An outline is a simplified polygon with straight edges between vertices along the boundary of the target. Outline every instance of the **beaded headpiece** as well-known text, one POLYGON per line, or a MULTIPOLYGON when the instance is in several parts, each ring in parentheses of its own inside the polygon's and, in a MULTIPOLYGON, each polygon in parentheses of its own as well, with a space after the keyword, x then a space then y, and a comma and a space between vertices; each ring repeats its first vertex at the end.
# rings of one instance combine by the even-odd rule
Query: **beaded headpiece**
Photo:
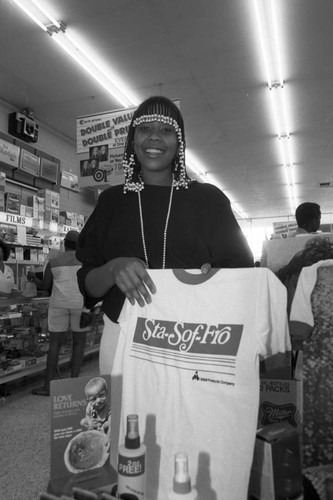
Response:
POLYGON ((186 173, 185 158, 185 135, 183 119, 179 109, 172 101, 165 97, 159 96, 153 96, 144 101, 136 110, 133 115, 128 134, 124 153, 123 164, 125 175, 124 194, 128 191, 140 192, 144 187, 144 182, 142 177, 141 168, 134 151, 133 144, 135 128, 142 123, 155 122, 155 121, 171 125, 174 129, 177 137, 178 145, 178 150, 173 162, 173 185, 176 189, 183 188, 187 188, 191 180, 186 173))

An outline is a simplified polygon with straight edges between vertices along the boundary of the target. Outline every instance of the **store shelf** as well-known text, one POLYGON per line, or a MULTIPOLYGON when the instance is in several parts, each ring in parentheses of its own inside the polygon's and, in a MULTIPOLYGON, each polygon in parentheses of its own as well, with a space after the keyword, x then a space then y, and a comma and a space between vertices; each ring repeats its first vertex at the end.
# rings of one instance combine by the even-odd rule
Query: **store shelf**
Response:
MULTIPOLYGON (((46 360, 44 362, 30 366, 21 370, 15 372, 11 372, 6 375, 0 376, 0 385, 22 378, 26 376, 30 376, 45 370, 46 366, 46 360)), ((95 345, 87 348, 86 349, 84 354, 85 356, 95 353, 99 352, 99 345, 95 345)), ((58 366, 60 366, 70 361, 71 354, 69 353, 59 357, 59 361, 58 366)))

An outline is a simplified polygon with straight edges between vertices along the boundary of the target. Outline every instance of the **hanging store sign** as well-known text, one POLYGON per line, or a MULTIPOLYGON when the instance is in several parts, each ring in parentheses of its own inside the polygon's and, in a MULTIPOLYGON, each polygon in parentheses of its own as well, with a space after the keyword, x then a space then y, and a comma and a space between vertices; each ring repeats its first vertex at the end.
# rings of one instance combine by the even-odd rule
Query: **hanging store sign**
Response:
POLYGON ((115 185, 124 183, 124 174, 122 166, 122 161, 127 135, 133 114, 136 108, 136 107, 101 113, 93 115, 83 116, 77 118, 77 150, 80 168, 79 187, 85 187, 103 185, 115 185))
POLYGON ((0 222, 9 224, 13 224, 20 225, 28 227, 32 227, 33 223, 33 219, 32 218, 14 214, 12 214, 4 212, 0 212, 0 222))
MULTIPOLYGON (((123 155, 130 124, 136 107, 132 107, 124 109, 83 116, 77 118, 77 150, 80 169, 79 186, 84 187, 108 185, 116 185, 124 183, 124 173, 122 165, 123 155)), ((174 103, 179 107, 181 102, 174 99, 174 103)))

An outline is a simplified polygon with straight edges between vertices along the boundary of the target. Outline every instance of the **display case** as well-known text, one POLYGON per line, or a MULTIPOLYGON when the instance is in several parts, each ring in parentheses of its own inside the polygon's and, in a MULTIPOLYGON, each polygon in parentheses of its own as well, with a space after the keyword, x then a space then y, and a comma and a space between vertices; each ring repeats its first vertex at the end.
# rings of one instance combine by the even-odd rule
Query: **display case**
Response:
MULTIPOLYGON (((47 325, 47 317, 49 298, 43 297, 29 298, 21 296, 13 298, 1 298, 0 303, 0 386, 16 379, 35 374, 44 370, 46 366, 49 336, 47 325)), ((93 321, 87 332, 85 355, 98 352, 103 326, 103 314, 97 305, 93 321)), ((59 365, 69 362, 71 357, 71 332, 69 331, 59 357, 59 365)))

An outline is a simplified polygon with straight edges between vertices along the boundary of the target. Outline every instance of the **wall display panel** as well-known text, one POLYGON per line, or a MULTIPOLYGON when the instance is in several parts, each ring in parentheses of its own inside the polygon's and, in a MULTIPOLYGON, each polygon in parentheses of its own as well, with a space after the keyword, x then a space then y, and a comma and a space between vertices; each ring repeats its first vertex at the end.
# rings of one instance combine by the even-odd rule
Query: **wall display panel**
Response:
POLYGON ((75 191, 79 191, 80 189, 78 183, 78 175, 76 175, 70 172, 62 171, 61 174, 61 186, 75 191))
POLYGON ((59 174, 60 164, 59 162, 53 161, 43 157, 41 157, 40 166, 40 177, 49 181, 55 184, 58 184, 58 178, 59 174))
POLYGON ((19 166, 20 170, 21 170, 30 174, 37 177, 39 176, 40 164, 40 158, 37 156, 23 149, 21 149, 20 159, 19 166))

